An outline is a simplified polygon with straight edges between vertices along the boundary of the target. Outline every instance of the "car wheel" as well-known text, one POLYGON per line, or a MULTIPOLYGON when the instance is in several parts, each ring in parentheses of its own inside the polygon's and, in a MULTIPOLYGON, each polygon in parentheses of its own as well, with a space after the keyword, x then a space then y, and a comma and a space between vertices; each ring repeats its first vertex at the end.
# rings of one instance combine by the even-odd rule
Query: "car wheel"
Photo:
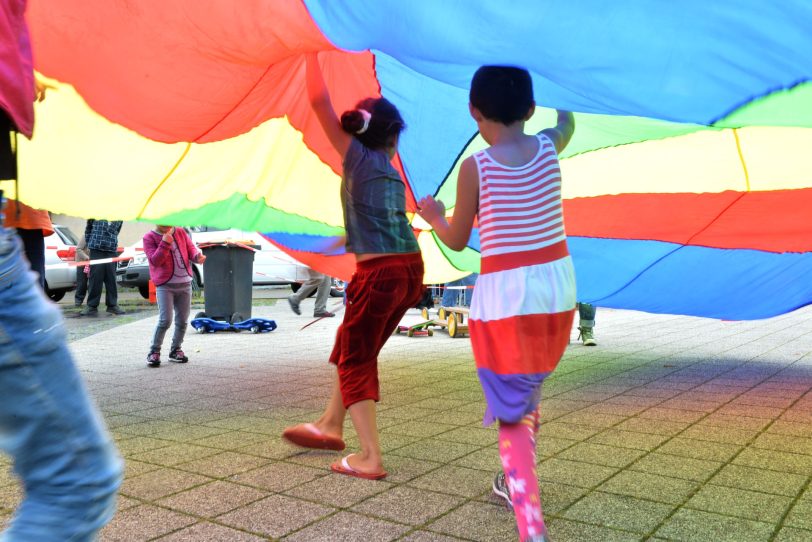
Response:
POLYGON ((206 330, 205 326, 201 326, 196 328, 197 333, 201 334, 206 333, 207 329, 206 330))
POLYGON ((260 332, 260 330, 259 326, 255 325, 252 325, 250 329, 251 333, 252 333, 256 334, 260 332))
POLYGON ((301 284, 299 283, 292 283, 291 282, 290 287, 293 293, 296 293, 301 288, 301 284))
POLYGON ((46 291, 47 295, 52 301, 57 302, 63 299, 66 293, 66 290, 52 290, 48 289, 46 282, 46 291))
POLYGON ((149 289, 148 285, 140 285, 142 286, 138 286, 138 290, 141 296, 145 299, 149 299, 149 289))

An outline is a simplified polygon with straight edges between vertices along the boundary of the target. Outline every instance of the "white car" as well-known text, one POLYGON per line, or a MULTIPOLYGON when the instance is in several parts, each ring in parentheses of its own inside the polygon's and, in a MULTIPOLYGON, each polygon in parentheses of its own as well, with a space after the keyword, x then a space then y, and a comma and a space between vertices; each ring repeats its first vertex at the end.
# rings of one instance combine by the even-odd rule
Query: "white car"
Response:
POLYGON ((56 302, 60 301, 68 291, 76 289, 76 267, 63 267, 47 269, 47 265, 60 264, 74 261, 78 238, 68 227, 54 224, 54 233, 44 238, 45 252, 45 291, 49 298, 56 302))
MULTIPOLYGON (((198 245, 204 243, 230 240, 247 242, 260 247, 254 255, 253 272, 252 280, 254 285, 290 285, 294 292, 298 290, 302 282, 308 278, 307 267, 291 257, 256 232, 248 232, 232 229, 221 229, 202 226, 189 228, 193 242, 198 245)), ((122 256, 131 256, 132 260, 123 261, 118 264, 117 273, 117 281, 121 286, 136 287, 144 298, 148 298, 149 292, 148 288, 149 274, 147 258, 143 251, 142 240, 126 248, 122 256)), ((205 282, 203 265, 192 263, 195 285, 201 288, 205 282)), ((338 283, 330 293, 335 296, 342 296, 343 290, 338 283)))

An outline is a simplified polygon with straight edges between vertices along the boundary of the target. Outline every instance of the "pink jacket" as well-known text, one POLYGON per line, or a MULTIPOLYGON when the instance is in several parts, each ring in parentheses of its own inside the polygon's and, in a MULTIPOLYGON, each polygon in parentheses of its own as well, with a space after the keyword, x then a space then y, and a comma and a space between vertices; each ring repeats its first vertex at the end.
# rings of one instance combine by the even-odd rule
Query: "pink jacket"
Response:
POLYGON ((33 104, 34 98, 34 79, 31 47, 24 15, 27 0, 2 0, 0 4, 0 107, 7 113, 19 132, 30 138, 33 132, 34 116, 33 104))
MULTIPOLYGON (((150 277, 154 284, 158 286, 165 284, 172 278, 175 264, 170 245, 162 240, 162 235, 155 231, 148 231, 143 238, 143 247, 149 263, 150 277)), ((196 259, 200 252, 184 229, 175 227, 173 235, 174 240, 177 245, 189 276, 193 276, 190 262, 196 259)))

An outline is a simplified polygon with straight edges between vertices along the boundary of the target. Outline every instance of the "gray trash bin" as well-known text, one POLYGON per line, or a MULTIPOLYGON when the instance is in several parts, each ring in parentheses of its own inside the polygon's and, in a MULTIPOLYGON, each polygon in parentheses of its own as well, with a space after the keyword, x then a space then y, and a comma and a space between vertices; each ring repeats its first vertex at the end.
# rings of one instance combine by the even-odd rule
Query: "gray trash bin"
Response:
POLYGON ((254 245, 248 245, 226 242, 201 246, 206 259, 203 265, 204 281, 205 314, 196 317, 205 317, 235 323, 250 318, 252 310, 252 288, 254 251, 261 247, 254 245))

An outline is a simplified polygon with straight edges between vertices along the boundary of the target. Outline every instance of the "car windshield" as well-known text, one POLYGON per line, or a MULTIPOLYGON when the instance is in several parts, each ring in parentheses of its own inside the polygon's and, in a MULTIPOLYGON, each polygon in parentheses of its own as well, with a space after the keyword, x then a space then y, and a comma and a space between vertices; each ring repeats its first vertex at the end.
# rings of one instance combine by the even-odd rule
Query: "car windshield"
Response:
POLYGON ((65 244, 70 245, 78 245, 78 239, 75 235, 69 228, 62 226, 54 226, 54 230, 59 236, 65 244))

